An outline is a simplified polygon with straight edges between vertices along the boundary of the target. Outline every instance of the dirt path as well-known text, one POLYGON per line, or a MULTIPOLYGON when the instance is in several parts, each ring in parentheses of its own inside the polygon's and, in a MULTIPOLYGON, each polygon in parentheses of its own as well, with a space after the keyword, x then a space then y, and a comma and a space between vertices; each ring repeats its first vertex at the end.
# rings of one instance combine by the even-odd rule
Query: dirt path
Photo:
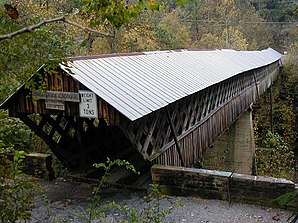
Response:
MULTIPOLYGON (((172 207, 171 213, 167 216, 163 222, 172 223, 180 222, 195 223, 239 223, 244 223, 267 222, 265 223, 287 222, 287 219, 291 216, 291 212, 284 210, 245 204, 234 203, 230 204, 226 201, 212 200, 206 200, 198 198, 188 197, 163 197, 159 207, 164 210, 172 207), (174 205, 178 200, 181 204, 181 206, 174 205)), ((79 182, 68 181, 62 178, 51 182, 43 181, 39 181, 40 185, 44 188, 42 195, 37 196, 34 208, 32 212, 32 222, 87 222, 88 212, 88 204, 90 203, 87 198, 92 196, 92 191, 94 184, 79 182)), ((139 217, 145 214, 145 210, 154 212, 156 208, 152 202, 147 202, 142 198, 146 195, 144 192, 125 189, 107 188, 99 194, 102 198, 102 202, 106 204, 113 201, 123 207, 125 205, 136 209, 137 215, 139 217)), ((125 218, 122 211, 111 209, 106 212, 105 221, 95 220, 91 222, 120 222, 116 220, 125 218)), ((132 222, 130 219, 126 222, 132 222)))

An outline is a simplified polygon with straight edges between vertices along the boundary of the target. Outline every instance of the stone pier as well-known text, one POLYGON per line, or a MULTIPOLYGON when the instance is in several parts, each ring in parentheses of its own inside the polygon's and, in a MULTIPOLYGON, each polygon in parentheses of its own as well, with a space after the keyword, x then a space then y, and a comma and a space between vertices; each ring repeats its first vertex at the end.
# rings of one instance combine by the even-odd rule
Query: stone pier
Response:
POLYGON ((216 170, 220 170, 233 172, 245 174, 253 174, 254 170, 255 148, 253 128, 252 111, 248 110, 219 138, 211 148, 209 148, 203 158, 202 163, 203 168, 207 169, 216 170))

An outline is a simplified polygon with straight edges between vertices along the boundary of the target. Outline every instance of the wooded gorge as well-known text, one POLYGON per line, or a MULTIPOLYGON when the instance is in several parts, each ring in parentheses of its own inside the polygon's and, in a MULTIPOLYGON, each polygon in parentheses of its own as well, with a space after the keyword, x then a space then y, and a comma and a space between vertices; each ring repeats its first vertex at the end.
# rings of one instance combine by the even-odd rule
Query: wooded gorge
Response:
MULTIPOLYGON (((277 177, 285 177, 292 180, 298 179, 295 175, 295 154, 298 161, 297 135, 298 73, 297 59, 298 49, 298 8, 297 1, 285 0, 1 0, 0 8, 0 105, 23 84, 30 89, 34 89, 35 85, 27 80, 43 66, 44 71, 55 74, 55 69, 64 58, 78 56, 117 53, 182 49, 186 48, 209 49, 260 50, 270 47, 286 55, 280 76, 271 89, 258 100, 254 109, 255 141, 257 145, 256 174, 277 177)), ((30 178, 22 176, 21 163, 25 152, 51 152, 46 144, 18 119, 8 117, 7 111, 0 109, 0 222, 15 222, 19 220, 29 220, 32 208, 33 196, 37 188, 35 183, 30 178), (12 155, 14 151, 13 161, 7 157, 12 155)), ((134 170, 126 161, 109 160, 105 163, 98 164, 98 168, 103 168, 107 173, 115 163, 119 166, 126 166, 134 170)), ((168 212, 164 212, 157 207, 148 209, 153 217, 165 216, 168 212)), ((66 169, 58 160, 54 166, 57 175, 66 169)), ((95 190, 94 200, 90 207, 97 208, 99 185, 95 190)))
MULTIPOLYGON (((0 38, 0 101, 2 102, 34 73, 42 64, 46 64, 45 69, 49 69, 56 66, 64 57, 123 52, 153 51, 158 50, 189 48, 209 49, 224 48, 239 50, 257 50, 271 47, 282 53, 286 51, 295 59, 297 54, 297 6, 294 1, 284 0, 182 0, 175 1, 167 0, 158 1, 154 0, 125 1, 86 0, 5 0, 0 2, 0 18, 1 22, 0 33, 2 37, 17 30, 37 24, 41 21, 47 21, 47 24, 42 24, 34 30, 28 30, 11 38, 0 38), (60 18, 59 20, 51 22, 52 18, 60 18)), ((295 145, 294 140, 296 136, 294 118, 295 114, 292 105, 294 98, 293 92, 297 83, 297 66, 296 58, 292 64, 284 69, 283 79, 275 90, 274 99, 278 100, 274 105, 274 122, 285 125, 275 125, 275 132, 282 136, 292 151, 295 145)), ((42 151, 47 150, 45 144, 35 136, 17 119, 8 118, 5 111, 0 111, 0 138, 6 146, 29 151, 42 151)), ((257 116, 258 126, 257 137, 263 139, 270 128, 266 113, 259 112, 257 116)))

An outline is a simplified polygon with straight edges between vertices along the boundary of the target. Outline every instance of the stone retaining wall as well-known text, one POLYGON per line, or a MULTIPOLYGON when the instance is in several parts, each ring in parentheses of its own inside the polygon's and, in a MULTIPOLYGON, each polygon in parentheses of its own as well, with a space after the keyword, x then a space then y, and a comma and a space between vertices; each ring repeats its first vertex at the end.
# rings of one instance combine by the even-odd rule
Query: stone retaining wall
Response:
POLYGON ((208 199, 216 199, 234 201, 253 203, 256 204, 269 205, 269 202, 281 195, 295 190, 295 184, 289 180, 278 178, 273 178, 254 176, 229 172, 201 169, 187 168, 170 166, 154 165, 151 169, 152 180, 154 184, 158 184, 162 193, 171 195, 188 196, 196 196, 208 199))

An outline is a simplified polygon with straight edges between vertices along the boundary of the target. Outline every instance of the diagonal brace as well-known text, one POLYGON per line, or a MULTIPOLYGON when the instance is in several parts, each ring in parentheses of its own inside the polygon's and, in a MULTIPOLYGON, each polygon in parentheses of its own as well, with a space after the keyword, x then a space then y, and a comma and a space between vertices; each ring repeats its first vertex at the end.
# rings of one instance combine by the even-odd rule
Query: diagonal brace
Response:
POLYGON ((168 107, 165 108, 167 119, 169 123, 172 135, 174 139, 176 146, 179 156, 181 163, 182 166, 185 166, 182 155, 180 146, 178 142, 177 135, 169 112, 168 107))

